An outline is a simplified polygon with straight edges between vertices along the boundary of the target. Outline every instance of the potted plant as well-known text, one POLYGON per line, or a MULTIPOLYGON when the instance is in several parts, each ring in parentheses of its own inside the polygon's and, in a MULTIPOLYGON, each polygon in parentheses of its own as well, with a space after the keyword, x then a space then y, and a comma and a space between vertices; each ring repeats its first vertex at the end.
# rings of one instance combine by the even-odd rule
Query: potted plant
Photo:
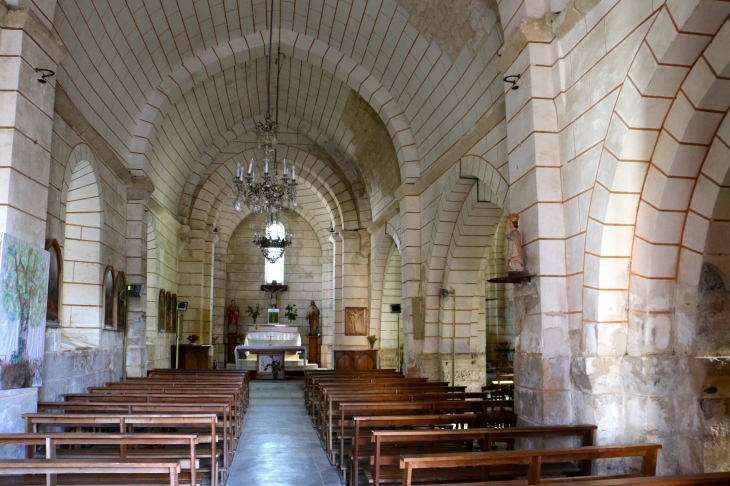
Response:
POLYGON ((295 321, 298 317, 298 313, 296 308, 296 304, 290 304, 286 306, 286 310, 285 315, 288 319, 290 323, 295 321))
POLYGON ((271 362, 265 365, 264 370, 268 370, 270 367, 273 375, 273 379, 278 379, 278 374, 284 370, 284 368, 281 362, 281 361, 276 360, 272 360, 271 362))
POLYGON ((245 334, 239 333, 236 337, 238 346, 239 345, 243 345, 245 341, 245 334))
POLYGON ((367 336, 367 341, 368 339, 370 349, 373 349, 375 344, 375 342, 379 339, 374 335, 371 335, 367 336))
POLYGON ((253 323, 255 324, 257 318, 260 313, 260 307, 257 303, 255 309, 250 306, 247 307, 246 313, 253 319, 253 323))
POLYGON ((191 334, 187 336, 187 340, 189 341, 191 345, 195 345, 198 344, 199 338, 200 337, 196 334, 191 334))

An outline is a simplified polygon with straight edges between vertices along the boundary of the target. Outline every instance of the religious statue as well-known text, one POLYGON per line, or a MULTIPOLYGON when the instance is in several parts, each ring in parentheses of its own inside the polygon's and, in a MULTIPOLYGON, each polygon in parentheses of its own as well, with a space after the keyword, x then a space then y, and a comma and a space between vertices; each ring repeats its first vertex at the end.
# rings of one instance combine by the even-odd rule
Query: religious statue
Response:
POLYGON ((238 325, 238 320, 240 312, 239 307, 235 304, 235 300, 231 300, 231 305, 227 308, 228 318, 227 316, 228 329, 237 329, 238 325))
POLYGON ((314 336, 318 334, 318 330, 320 322, 319 320, 320 316, 320 312, 313 299, 310 304, 310 310, 306 317, 309 322, 310 332, 309 334, 314 336))
POLYGON ((507 268, 508 272, 524 272, 525 270, 524 260, 521 235, 518 229, 519 215, 514 213, 509 215, 509 220, 510 232, 506 235, 506 239, 509 240, 509 255, 507 261, 507 268))

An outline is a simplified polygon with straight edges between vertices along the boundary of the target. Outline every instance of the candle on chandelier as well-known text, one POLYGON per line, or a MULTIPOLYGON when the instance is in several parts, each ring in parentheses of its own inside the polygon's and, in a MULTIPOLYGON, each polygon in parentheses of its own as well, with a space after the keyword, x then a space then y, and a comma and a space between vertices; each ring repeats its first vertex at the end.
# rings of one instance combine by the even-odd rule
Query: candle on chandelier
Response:
POLYGON ((250 176, 252 174, 253 166, 253 157, 250 162, 250 164, 248 170, 248 175, 250 176))
POLYGON ((283 174, 286 179, 287 173, 288 175, 287 170, 286 159, 283 159, 283 174))
POLYGON ((296 166, 292 165, 291 170, 291 178, 293 182, 295 179, 295 167, 296 166))
POLYGON ((269 172, 269 166, 268 157, 265 161, 265 174, 268 174, 269 172))

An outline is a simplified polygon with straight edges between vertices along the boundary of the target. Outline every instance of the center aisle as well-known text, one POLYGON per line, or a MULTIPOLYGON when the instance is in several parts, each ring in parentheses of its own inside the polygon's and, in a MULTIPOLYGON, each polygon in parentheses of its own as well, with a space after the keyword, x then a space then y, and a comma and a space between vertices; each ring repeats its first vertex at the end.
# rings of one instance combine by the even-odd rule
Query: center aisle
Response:
POLYGON ((245 416, 240 440, 226 486, 342 486, 337 471, 328 460, 304 406, 303 381, 251 381, 250 406, 245 416))

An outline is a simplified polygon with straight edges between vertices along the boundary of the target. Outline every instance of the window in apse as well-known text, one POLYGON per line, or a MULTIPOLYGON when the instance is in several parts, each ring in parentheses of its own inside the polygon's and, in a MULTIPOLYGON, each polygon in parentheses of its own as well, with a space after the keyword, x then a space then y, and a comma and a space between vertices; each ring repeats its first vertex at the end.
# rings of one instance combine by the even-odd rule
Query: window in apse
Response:
MULTIPOLYGON (((283 255, 273 264, 265 260, 265 277, 266 283, 270 283, 275 280, 280 284, 284 282, 284 265, 285 255, 283 255)), ((285 229, 283 225, 278 222, 270 227, 270 232, 269 237, 278 238, 285 238, 285 229)))

